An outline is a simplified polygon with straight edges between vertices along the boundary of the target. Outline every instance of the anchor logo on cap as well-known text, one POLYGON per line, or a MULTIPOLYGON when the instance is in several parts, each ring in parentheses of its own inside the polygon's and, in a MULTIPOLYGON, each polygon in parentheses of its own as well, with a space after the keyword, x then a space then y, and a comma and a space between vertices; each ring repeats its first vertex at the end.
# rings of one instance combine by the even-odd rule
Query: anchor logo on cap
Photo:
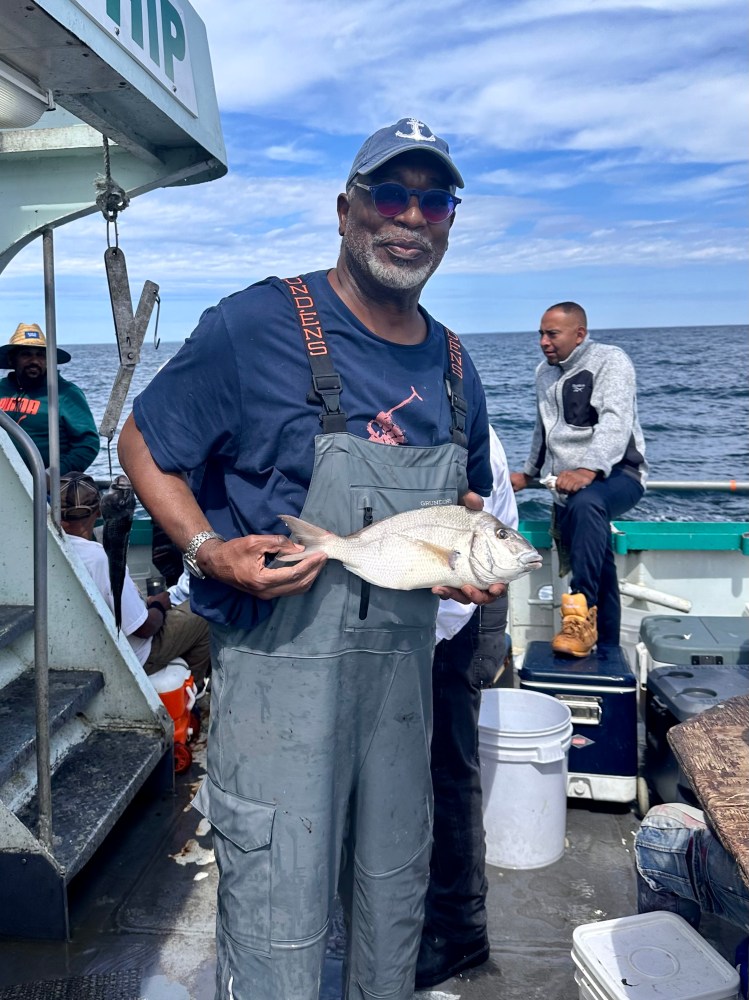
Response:
POLYGON ((394 134, 398 137, 418 141, 435 142, 436 138, 433 134, 426 135, 421 132, 421 129, 429 127, 424 123, 414 119, 408 119, 407 124, 411 126, 412 131, 409 133, 404 133, 399 130, 394 134))

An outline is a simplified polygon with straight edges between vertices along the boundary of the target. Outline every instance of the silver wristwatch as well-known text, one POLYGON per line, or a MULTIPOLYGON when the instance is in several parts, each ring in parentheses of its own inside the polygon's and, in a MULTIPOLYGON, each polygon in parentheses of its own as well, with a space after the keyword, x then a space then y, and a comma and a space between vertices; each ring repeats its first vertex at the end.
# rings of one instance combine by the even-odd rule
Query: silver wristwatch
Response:
POLYGON ((202 544, 208 540, 213 538, 223 541, 227 541, 224 537, 213 531, 201 531, 191 538, 186 547, 183 554, 183 560, 190 573, 197 578, 204 579, 205 575, 198 565, 196 559, 198 551, 202 544))

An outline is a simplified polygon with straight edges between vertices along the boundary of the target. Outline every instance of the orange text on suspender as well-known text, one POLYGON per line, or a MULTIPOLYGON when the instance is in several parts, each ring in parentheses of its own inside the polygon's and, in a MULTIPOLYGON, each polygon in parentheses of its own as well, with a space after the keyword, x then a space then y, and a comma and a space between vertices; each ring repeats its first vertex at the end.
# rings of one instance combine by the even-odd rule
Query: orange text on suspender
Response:
POLYGON ((308 353, 313 356, 327 355, 328 351, 323 332, 313 300, 306 285, 302 281, 301 277, 282 279, 289 287, 298 315, 308 353))
POLYGON ((462 359, 462 354, 460 342, 457 336, 449 329, 445 327, 448 338, 450 369, 453 375, 461 379, 463 378, 462 359))

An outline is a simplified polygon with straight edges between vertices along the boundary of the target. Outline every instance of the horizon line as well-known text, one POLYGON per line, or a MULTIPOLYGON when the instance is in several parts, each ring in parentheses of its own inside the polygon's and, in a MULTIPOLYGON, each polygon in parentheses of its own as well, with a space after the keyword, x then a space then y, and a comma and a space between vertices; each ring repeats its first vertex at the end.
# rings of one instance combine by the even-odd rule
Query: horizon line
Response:
MULTIPOLYGON (((589 328, 589 333, 636 332, 646 330, 680 330, 719 329, 741 329, 749 331, 749 323, 723 323, 721 324, 682 324, 670 326, 611 327, 599 327, 589 328)), ((522 330, 466 331, 457 333, 461 336, 490 336, 518 334, 529 334, 534 335, 539 332, 535 329, 522 330)), ((71 346, 117 346, 116 336, 109 340, 57 341, 57 347, 61 346, 65 343, 71 346)), ((166 337, 160 337, 160 343, 177 344, 184 343, 189 337, 171 339, 166 337)))

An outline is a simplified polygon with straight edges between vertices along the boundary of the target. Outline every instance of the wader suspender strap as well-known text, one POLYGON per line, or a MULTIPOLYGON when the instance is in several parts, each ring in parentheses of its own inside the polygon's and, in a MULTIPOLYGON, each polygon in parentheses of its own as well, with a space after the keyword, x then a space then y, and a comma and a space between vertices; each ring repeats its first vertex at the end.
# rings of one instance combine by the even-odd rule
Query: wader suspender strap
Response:
MULTIPOLYGON (((312 372, 312 389, 308 396, 309 401, 321 401, 323 407, 319 419, 324 433, 346 432, 346 414, 340 407, 341 378, 334 368, 312 296, 301 278, 284 279, 292 299, 306 349, 307 356, 312 372)), ((370 593, 370 583, 360 579, 360 596, 359 619, 363 621, 367 617, 370 593)), ((372 522, 372 508, 365 508, 363 528, 372 522)))
POLYGON ((312 373, 312 390, 313 398, 322 402, 322 411, 319 418, 324 433, 346 432, 346 413, 340 409, 340 396, 342 385, 340 375, 335 371, 313 299, 308 288, 301 277, 283 279, 289 291, 300 327, 312 373))
POLYGON ((464 395, 463 384, 462 353, 461 346, 458 336, 444 326, 447 344, 448 362, 448 369, 445 376, 445 386, 450 403, 452 416, 451 431, 451 438, 452 442, 467 449, 468 440, 465 431, 466 427, 467 405, 464 395))
MULTIPOLYGON (((322 401, 323 408, 319 418, 324 433, 346 432, 346 414, 340 408, 341 379, 339 373, 335 371, 313 299, 307 286, 300 277, 283 279, 293 302, 312 373, 312 393, 315 399, 322 401)), ((448 367, 445 377, 445 385, 451 409, 451 441, 463 447, 467 447, 467 437, 465 433, 467 406, 463 393, 462 356, 460 341, 454 333, 445 326, 448 360, 448 367)), ((370 584, 361 580, 359 619, 366 620, 370 593, 370 584)), ((373 521, 371 508, 365 508, 364 528, 373 521)))

